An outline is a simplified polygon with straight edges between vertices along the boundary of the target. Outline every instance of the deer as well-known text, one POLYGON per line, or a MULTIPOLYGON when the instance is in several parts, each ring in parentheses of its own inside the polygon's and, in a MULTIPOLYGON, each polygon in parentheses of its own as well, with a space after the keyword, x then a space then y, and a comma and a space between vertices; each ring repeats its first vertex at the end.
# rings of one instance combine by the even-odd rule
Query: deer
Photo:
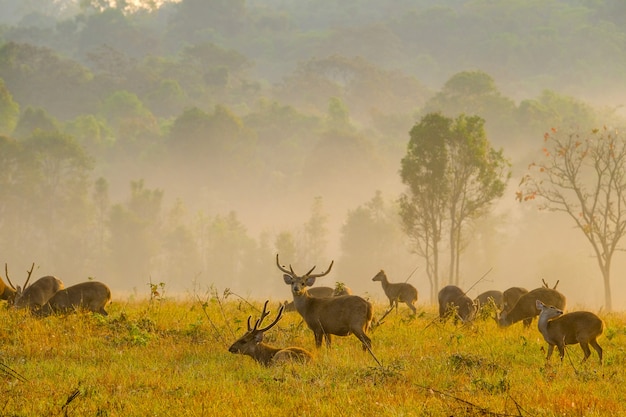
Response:
POLYGON ((418 291, 414 286, 408 283, 390 283, 385 272, 381 269, 372 279, 372 281, 377 281, 381 282, 382 288, 389 300, 391 310, 395 306, 397 314, 398 302, 404 302, 412 311, 415 315, 417 311, 415 305, 418 298, 418 291))
POLYGON ((105 306, 111 302, 111 292, 108 286, 101 282, 95 281, 87 281, 58 290, 42 307, 42 314, 46 315, 54 313, 63 313, 82 309, 100 314, 104 316, 108 315, 105 306))
POLYGON ((503 306, 503 292, 496 290, 490 290, 482 293, 477 296, 474 300, 474 304, 478 306, 479 310, 483 306, 489 304, 492 299, 496 308, 501 310, 503 306))
POLYGON ((560 309, 564 309, 566 304, 566 297, 555 289, 543 287, 540 287, 522 295, 510 310, 504 310, 496 317, 499 327, 507 327, 519 321, 523 321, 524 328, 528 328, 532 322, 532 320, 540 314, 540 310, 536 306, 536 299, 560 309))
POLYGON ((538 328, 545 340, 549 344, 546 361, 549 361, 555 346, 558 348, 562 363, 564 356, 565 345, 580 344, 584 354, 583 363, 588 359, 591 353, 589 346, 590 345, 595 349, 599 357, 600 364, 602 364, 603 351, 596 339, 603 333, 604 327, 604 322, 594 313, 587 311, 577 311, 563 314, 563 310, 551 305, 547 305, 540 300, 536 300, 536 307, 540 312, 538 322, 538 328))
POLYGON ((229 352, 241 354, 249 356, 259 363, 264 366, 274 365, 280 362, 287 361, 296 361, 305 363, 311 360, 313 356, 310 352, 305 349, 298 347, 294 347, 280 348, 269 345, 263 342, 264 333, 276 325, 282 317, 284 306, 280 306, 277 316, 272 323, 265 327, 258 329, 263 321, 270 313, 267 309, 269 300, 266 300, 260 318, 256 320, 252 328, 251 321, 252 316, 248 316, 247 325, 248 331, 240 338, 230 346, 229 352))
MULTIPOLYGON (((345 295, 351 295, 352 291, 349 287, 341 283, 337 283, 337 286, 334 288, 324 286, 318 287, 312 287, 308 289, 309 295, 316 297, 329 297, 345 295)), ((295 311, 295 307, 293 301, 286 301, 282 305, 285 307, 284 312, 290 312, 295 311)))
POLYGON ((315 265, 305 275, 297 275, 289 264, 289 270, 280 265, 278 253, 276 259, 277 268, 284 273, 283 278, 285 283, 291 287, 295 308, 314 334, 315 342, 317 349, 321 347, 323 339, 325 339, 327 348, 331 348, 331 335, 344 336, 354 334, 361 342, 364 350, 371 350, 371 340, 366 334, 370 327, 373 316, 372 304, 366 300, 356 295, 348 295, 326 298, 313 297, 308 292, 307 287, 314 285, 316 279, 326 275, 331 271, 334 261, 332 261, 325 272, 312 275, 315 265))
POLYGON ((503 298, 502 309, 507 311, 513 308, 513 307, 517 302, 522 295, 528 293, 528 290, 522 287, 511 287, 504 291, 503 292, 503 298))
POLYGON ((54 276, 45 276, 40 278, 29 286, 28 284, 31 278, 35 264, 33 263, 30 270, 28 271, 28 275, 23 287, 13 285, 9 278, 8 271, 5 267, 7 279, 16 292, 13 303, 14 307, 19 309, 23 308, 27 308, 33 311, 37 311, 59 290, 64 288, 63 282, 58 278, 54 276))
POLYGON ((439 316, 442 321, 451 315, 454 314, 455 323, 459 318, 463 323, 471 322, 474 318, 476 313, 476 307, 472 300, 465 294, 461 288, 453 285, 448 285, 441 289, 438 294, 439 312, 439 316))

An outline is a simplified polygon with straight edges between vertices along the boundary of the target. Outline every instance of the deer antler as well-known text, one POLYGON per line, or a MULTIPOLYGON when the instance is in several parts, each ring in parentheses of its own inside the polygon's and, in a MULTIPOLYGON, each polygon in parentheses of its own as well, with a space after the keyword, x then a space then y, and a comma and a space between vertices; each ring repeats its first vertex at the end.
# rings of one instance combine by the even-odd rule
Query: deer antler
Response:
POLYGON ((28 272, 28 276, 25 282, 22 291, 26 290, 28 283, 31 277, 32 273, 34 269, 35 264, 33 261, 33 263, 30 270, 26 272, 28 272))
POLYGON ((15 286, 12 283, 9 277, 8 269, 8 265, 9 264, 5 263, 5 275, 10 285, 13 289, 13 290, 17 290, 15 286))
POLYGON ((279 256, 277 253, 276 258, 276 262, 277 266, 282 272, 296 276, 290 264, 290 270, 292 271, 289 271, 282 266, 281 265, 279 262, 279 256))
POLYGON ((324 276, 328 274, 331 270, 334 263, 334 259, 330 264, 328 268, 325 272, 318 274, 316 274, 308 275, 312 272, 315 267, 314 267, 305 275, 312 278, 316 278, 324 276))
POLYGON ((283 310, 285 306, 281 305, 277 316, 275 320, 269 325, 262 329, 258 329, 262 322, 270 313, 270 311, 267 311, 267 305, 270 300, 266 300, 264 304, 263 310, 259 319, 256 320, 254 327, 250 325, 252 315, 248 317, 248 331, 260 332, 264 332, 275 326, 282 317, 283 310))

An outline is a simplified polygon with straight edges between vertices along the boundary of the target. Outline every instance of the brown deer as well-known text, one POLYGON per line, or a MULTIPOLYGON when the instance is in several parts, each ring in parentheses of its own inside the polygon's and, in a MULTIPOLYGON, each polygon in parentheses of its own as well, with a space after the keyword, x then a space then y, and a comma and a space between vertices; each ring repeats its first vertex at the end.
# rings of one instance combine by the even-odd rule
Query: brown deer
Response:
MULTIPOLYGON (((351 295, 352 293, 351 289, 342 283, 338 282, 335 288, 327 287, 323 286, 321 287, 312 287, 308 289, 309 295, 320 298, 323 297, 329 297, 345 295, 351 295)), ((293 301, 286 301, 282 304, 285 312, 290 312, 295 311, 295 307, 293 301)))
POLYGON ((564 309, 566 304, 566 297, 555 289, 540 287, 522 295, 511 309, 502 311, 497 318, 499 327, 507 327, 519 321, 523 321, 525 329, 532 323, 533 318, 539 315, 540 311, 536 306, 536 300, 539 300, 549 305, 552 305, 560 309, 564 309))
POLYGON ((477 307, 479 309, 484 306, 489 304, 492 299, 495 306, 498 310, 501 310, 503 306, 503 292, 496 290, 489 290, 480 294, 474 299, 474 303, 477 307))
POLYGON ((312 274, 315 266, 304 275, 298 276, 290 265, 290 271, 280 265, 277 253, 276 260, 277 267, 284 273, 283 278, 286 284, 291 286, 294 304, 297 310, 314 334, 316 347, 320 348, 323 340, 325 338, 327 347, 331 347, 331 335, 346 336, 353 333, 362 343, 364 350, 371 349, 371 340, 366 334, 370 326, 373 316, 372 304, 357 295, 348 295, 326 298, 319 298, 309 295, 307 289, 315 283, 316 278, 327 275, 333 266, 334 260, 325 272, 318 274, 312 274))
POLYGON ((303 348, 297 347, 278 348, 267 344, 263 342, 264 332, 275 326, 282 317, 284 306, 280 306, 276 319, 269 325, 263 328, 258 329, 262 322, 270 313, 267 309, 268 299, 265 303, 260 318, 256 320, 253 328, 251 325, 251 316, 248 317, 247 325, 248 331, 228 348, 230 353, 237 353, 250 356, 259 363, 265 366, 269 366, 284 361, 294 361, 307 362, 313 358, 312 354, 303 348))
POLYGON ((553 352, 555 346, 558 348, 561 360, 563 360, 565 345, 576 344, 580 344, 584 354, 583 363, 587 360, 591 353, 589 347, 590 344, 598 353, 600 364, 602 364, 603 351, 596 339, 603 333, 604 327, 604 323, 598 316, 591 312, 585 311, 579 311, 563 314, 562 310, 550 305, 547 305, 540 300, 536 300, 536 307, 540 312, 538 323, 538 328, 545 340, 549 345, 546 360, 549 360, 553 352))
POLYGON ((74 311, 78 309, 82 309, 94 312, 106 316, 108 315, 104 307, 111 301, 111 292, 108 286, 103 283, 95 281, 87 281, 57 291, 47 302, 42 308, 42 314, 60 313, 74 311))
POLYGON ((439 317, 443 320, 452 315, 454 315, 455 322, 459 319, 464 323, 470 322, 474 319, 476 312, 476 306, 470 298, 465 294, 461 288, 453 285, 448 285, 441 289, 438 294, 439 312, 439 317))
POLYGON ((517 302, 522 295, 529 293, 527 289, 520 287, 511 287, 503 292, 503 297, 502 310, 510 311, 517 302))
POLYGON ((381 269, 372 279, 372 281, 377 281, 381 282, 382 288, 389 300, 391 310, 395 306, 397 312, 399 302, 403 302, 412 310, 413 314, 416 314, 416 309, 415 304, 418 298, 418 292, 415 287, 408 283, 390 283, 385 272, 381 269))
MULTIPOLYGON (((33 263, 30 270, 28 271, 28 275, 23 287, 18 286, 13 288, 16 290, 14 301, 14 306, 17 308, 27 308, 33 311, 37 311, 59 290, 64 288, 64 285, 62 281, 56 277, 52 276, 45 276, 40 278, 30 285, 28 284, 33 272, 35 264, 33 263)), ((7 272, 7 278, 12 287, 13 285, 9 278, 7 272)))

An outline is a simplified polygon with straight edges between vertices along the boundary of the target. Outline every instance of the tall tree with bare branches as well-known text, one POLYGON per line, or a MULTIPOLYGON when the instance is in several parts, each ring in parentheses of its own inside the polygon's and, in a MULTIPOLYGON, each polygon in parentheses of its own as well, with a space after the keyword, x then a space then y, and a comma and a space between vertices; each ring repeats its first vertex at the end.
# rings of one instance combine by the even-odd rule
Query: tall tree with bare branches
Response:
POLYGON ((605 302, 605 308, 610 311, 612 307, 610 274, 612 261, 621 239, 626 233, 626 137, 615 130, 604 127, 587 131, 579 128, 561 131, 554 129, 544 135, 543 160, 529 165, 529 172, 522 178, 517 196, 518 201, 539 201, 539 208, 567 214, 585 237, 592 247, 603 278, 605 302))

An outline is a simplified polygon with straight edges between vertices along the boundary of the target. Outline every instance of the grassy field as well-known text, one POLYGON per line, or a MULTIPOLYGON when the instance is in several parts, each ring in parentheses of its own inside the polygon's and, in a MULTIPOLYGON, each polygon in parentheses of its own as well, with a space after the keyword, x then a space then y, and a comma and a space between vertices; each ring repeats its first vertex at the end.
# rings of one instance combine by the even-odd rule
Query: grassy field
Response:
MULTIPOLYGON (((582 352, 579 346, 569 346, 562 364, 556 351, 549 365, 545 360, 546 344, 535 326, 524 330, 521 323, 500 330, 492 319, 478 320, 470 326, 455 326, 452 322, 438 323, 435 306, 419 306, 417 318, 405 307, 388 315, 371 333, 374 356, 364 351, 355 336, 333 338, 333 348, 315 350, 312 332, 302 323, 297 312, 286 313, 278 325, 266 334, 266 342, 280 347, 301 346, 315 353, 314 361, 306 365, 291 363, 265 368, 249 357, 228 352, 229 345, 245 332, 247 316, 258 315, 264 301, 215 296, 200 300, 175 301, 161 298, 143 301, 117 301, 108 307, 109 317, 88 313, 36 318, 24 312, 0 308, 0 416, 382 416, 609 416, 626 415, 625 363, 626 359, 626 313, 602 315, 607 327, 599 342, 604 349, 604 364, 600 366, 594 350, 589 361, 581 366, 582 352)), ((375 319, 382 316, 387 305, 376 304, 375 319)), ((269 303, 273 318, 279 307, 276 300, 269 303)))

